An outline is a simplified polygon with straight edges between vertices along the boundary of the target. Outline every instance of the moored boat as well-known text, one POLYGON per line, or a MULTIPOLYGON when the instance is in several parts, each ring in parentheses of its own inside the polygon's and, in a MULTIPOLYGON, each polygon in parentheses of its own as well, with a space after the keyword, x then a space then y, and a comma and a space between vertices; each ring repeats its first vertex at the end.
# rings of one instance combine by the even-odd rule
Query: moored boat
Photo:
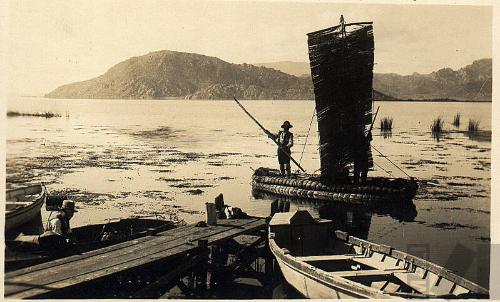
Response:
POLYGON ((5 219, 5 232, 11 231, 29 222, 38 216, 43 205, 46 199, 46 188, 41 184, 37 184, 26 187, 10 190, 6 192, 5 219))
POLYGON ((56 253, 42 249, 38 244, 38 235, 25 236, 12 240, 6 240, 5 261, 5 270, 10 271, 64 257, 86 252, 119 243, 136 239, 174 228, 177 224, 171 221, 148 218, 128 218, 126 219, 120 219, 100 224, 95 224, 78 227, 72 229, 72 235, 74 241, 65 251, 56 253))
POLYGON ((273 216, 269 225, 269 246, 278 263, 285 280, 307 298, 329 299, 354 298, 488 298, 489 294, 488 290, 438 265, 418 257, 396 250, 389 246, 375 243, 351 236, 341 231, 334 231, 332 221, 328 220, 315 221, 307 211, 296 211, 287 213, 278 213, 273 216))

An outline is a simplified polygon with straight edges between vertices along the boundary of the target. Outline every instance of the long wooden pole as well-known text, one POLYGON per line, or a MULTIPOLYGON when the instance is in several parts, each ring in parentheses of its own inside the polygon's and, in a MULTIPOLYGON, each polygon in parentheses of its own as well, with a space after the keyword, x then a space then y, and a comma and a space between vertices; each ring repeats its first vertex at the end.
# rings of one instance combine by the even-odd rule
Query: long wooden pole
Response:
POLYGON ((370 127, 369 131, 368 132, 372 131, 374 123, 378 114, 380 106, 378 106, 378 107, 375 114, 371 124, 370 127))
POLYGON ((306 172, 300 165, 283 147, 276 139, 268 135, 271 133, 265 128, 249 113, 235 97, 232 97, 235 101, 244 112, 259 126, 269 138, 271 138, 274 143, 280 148, 301 171, 306 172))

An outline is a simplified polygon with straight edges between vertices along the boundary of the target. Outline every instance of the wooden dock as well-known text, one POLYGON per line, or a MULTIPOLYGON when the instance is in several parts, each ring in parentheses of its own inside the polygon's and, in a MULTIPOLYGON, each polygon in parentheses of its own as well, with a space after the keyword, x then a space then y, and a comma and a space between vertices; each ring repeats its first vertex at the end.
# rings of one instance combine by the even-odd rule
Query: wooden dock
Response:
MULTIPOLYGON (((265 232, 267 222, 262 218, 250 218, 248 219, 239 219, 219 220, 217 225, 209 226, 188 225, 131 241, 125 242, 89 252, 60 259, 11 272, 5 274, 4 287, 4 297, 12 299, 49 298, 61 292, 70 292, 74 289, 107 279, 122 274, 139 270, 146 267, 158 267, 167 260, 185 256, 185 260, 178 264, 185 269, 192 267, 197 263, 196 255, 203 255, 207 251, 208 247, 227 242, 235 243, 234 237, 265 232)), ((168 281, 175 276, 175 272, 180 273, 179 269, 169 272, 165 272, 164 281, 168 281)))

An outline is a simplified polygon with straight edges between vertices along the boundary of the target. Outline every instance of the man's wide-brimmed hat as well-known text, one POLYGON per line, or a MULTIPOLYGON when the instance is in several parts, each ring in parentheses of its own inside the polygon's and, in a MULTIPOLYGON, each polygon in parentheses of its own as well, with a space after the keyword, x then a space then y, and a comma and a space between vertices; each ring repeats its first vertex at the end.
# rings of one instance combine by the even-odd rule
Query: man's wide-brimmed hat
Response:
POLYGON ((64 200, 61 207, 61 210, 69 210, 73 212, 78 212, 75 207, 75 202, 71 200, 64 200))
POLYGON ((294 126, 292 125, 291 125, 289 121, 285 121, 281 126, 281 128, 291 128, 294 126))

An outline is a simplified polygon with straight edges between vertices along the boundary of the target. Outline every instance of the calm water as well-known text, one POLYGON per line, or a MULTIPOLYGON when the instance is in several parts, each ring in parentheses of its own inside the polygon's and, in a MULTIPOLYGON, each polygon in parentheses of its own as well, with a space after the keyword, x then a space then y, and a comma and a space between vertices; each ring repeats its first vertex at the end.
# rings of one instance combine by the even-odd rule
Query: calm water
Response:
MULTIPOLYGON (((102 222, 113 218, 148 215, 177 216, 191 223, 204 219, 205 202, 211 202, 216 195, 223 193, 227 204, 240 207, 250 214, 263 216, 269 213, 271 199, 260 200, 252 196, 250 182, 253 169, 263 166, 276 166, 275 147, 233 101, 66 100, 19 98, 9 100, 8 109, 25 112, 48 111, 60 113, 63 117, 50 119, 31 117, 7 118, 7 188, 14 188, 31 182, 44 181, 51 192, 66 192, 75 200, 80 211, 74 219, 73 225, 102 222)), ((488 136, 470 137, 465 133, 469 117, 479 120, 481 129, 491 131, 491 103, 420 103, 387 102, 374 104, 381 107, 378 118, 394 117, 393 136, 383 138, 375 123, 373 146, 412 176, 422 182, 414 202, 415 208, 402 213, 399 208, 374 209, 329 207, 324 204, 292 202, 292 208, 307 208, 317 216, 333 218, 343 227, 363 237, 420 255, 447 267, 484 286, 488 286, 490 226, 490 169, 491 143, 488 136), (430 123, 437 116, 444 117, 446 133, 438 141, 430 134, 430 123), (450 124, 456 112, 462 114, 462 125, 458 130, 450 124)), ((315 106, 311 101, 244 101, 248 110, 271 131, 278 131, 283 120, 291 120, 295 139, 294 155, 299 160, 315 106)), ((317 127, 314 119, 301 164, 310 174, 319 167, 317 148, 317 127)), ((376 167, 371 175, 404 177, 403 173, 374 151, 376 167)))

